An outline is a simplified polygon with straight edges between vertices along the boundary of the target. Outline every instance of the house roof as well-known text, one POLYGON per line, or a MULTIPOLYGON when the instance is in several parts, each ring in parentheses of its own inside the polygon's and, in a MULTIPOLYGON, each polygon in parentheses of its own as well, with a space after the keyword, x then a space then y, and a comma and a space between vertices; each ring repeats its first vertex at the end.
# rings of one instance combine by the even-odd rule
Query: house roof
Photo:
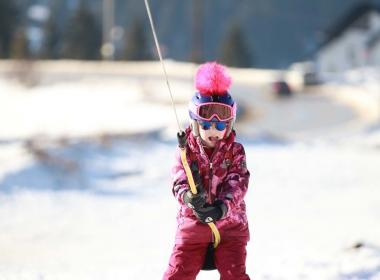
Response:
POLYGON ((345 31, 350 27, 354 27, 360 29, 368 29, 368 17, 370 12, 373 11, 380 13, 380 7, 372 4, 366 3, 362 3, 351 8, 348 13, 339 20, 334 24, 327 29, 324 33, 324 38, 322 42, 316 50, 319 50, 341 35, 345 31))

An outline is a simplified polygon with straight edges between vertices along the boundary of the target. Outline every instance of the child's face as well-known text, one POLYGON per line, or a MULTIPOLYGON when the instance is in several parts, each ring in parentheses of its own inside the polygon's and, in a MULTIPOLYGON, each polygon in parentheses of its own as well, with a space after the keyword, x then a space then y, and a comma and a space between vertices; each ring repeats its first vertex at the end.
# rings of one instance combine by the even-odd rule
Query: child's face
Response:
POLYGON ((198 121, 199 131, 200 136, 206 146, 210 148, 214 148, 216 146, 217 142, 223 139, 225 135, 227 127, 226 123, 223 124, 225 125, 224 129, 220 130, 224 126, 222 125, 218 129, 216 128, 217 124, 215 122, 207 122, 207 125, 204 124, 204 122, 198 121))

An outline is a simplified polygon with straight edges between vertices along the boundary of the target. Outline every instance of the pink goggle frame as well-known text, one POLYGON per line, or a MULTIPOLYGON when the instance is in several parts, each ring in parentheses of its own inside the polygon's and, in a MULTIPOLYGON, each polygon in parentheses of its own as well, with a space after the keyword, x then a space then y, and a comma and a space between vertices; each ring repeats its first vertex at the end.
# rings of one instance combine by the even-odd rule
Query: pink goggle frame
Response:
POLYGON ((236 112, 237 108, 236 101, 232 106, 221 103, 212 102, 204 103, 197 105, 192 102, 191 102, 189 107, 190 111, 202 120, 209 121, 213 119, 214 118, 216 118, 220 121, 228 121, 232 119, 236 116, 236 112))

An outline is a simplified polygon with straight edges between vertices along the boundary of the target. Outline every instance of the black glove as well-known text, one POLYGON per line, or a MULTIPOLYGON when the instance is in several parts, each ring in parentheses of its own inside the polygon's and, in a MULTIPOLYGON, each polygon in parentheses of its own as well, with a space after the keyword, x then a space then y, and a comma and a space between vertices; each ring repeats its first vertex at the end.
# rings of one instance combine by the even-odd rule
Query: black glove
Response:
POLYGON ((194 213, 201 222, 205 223, 209 223, 220 220, 220 219, 226 215, 227 211, 227 207, 222 201, 218 200, 211 205, 205 205, 204 207, 197 209, 193 209, 194 213))
POLYGON ((199 209, 205 205, 206 201, 206 195, 204 191, 201 191, 196 194, 191 194, 193 193, 189 190, 185 192, 183 196, 183 200, 188 207, 194 209, 199 209))
POLYGON ((202 184, 200 175, 198 165, 196 161, 192 161, 191 164, 191 170, 196 188, 197 190, 197 194, 193 194, 190 190, 186 191, 183 196, 183 200, 188 207, 194 209, 198 209, 204 206, 206 202, 206 194, 205 192, 202 184))

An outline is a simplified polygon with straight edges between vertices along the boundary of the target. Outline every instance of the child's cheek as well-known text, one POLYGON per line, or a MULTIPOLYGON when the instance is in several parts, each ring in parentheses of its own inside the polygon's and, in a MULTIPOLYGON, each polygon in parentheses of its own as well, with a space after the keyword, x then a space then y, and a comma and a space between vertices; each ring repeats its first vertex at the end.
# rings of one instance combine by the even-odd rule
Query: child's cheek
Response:
POLYGON ((202 139, 205 140, 207 139, 207 131, 200 129, 200 131, 199 132, 202 139))

